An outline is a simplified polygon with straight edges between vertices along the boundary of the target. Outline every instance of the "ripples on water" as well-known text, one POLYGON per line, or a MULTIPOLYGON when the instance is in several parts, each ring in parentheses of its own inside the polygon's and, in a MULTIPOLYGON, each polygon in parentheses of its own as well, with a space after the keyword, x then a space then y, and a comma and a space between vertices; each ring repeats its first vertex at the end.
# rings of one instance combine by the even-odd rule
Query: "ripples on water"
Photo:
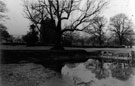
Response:
POLYGON ((75 86, 135 86, 135 78, 134 73, 135 71, 132 71, 135 69, 128 66, 126 67, 122 64, 118 64, 120 65, 115 64, 115 65, 111 63, 104 63, 104 65, 102 69, 99 66, 99 62, 89 59, 87 62, 83 63, 71 64, 66 64, 62 69, 62 73, 64 81, 65 79, 69 84, 70 82, 70 86, 72 85, 75 86))

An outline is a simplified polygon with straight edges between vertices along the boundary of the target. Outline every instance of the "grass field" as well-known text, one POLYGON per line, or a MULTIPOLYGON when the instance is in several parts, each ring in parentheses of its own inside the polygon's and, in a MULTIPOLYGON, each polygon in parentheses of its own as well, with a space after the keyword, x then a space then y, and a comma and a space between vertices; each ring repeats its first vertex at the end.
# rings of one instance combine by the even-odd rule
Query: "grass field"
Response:
MULTIPOLYGON (((122 53, 128 53, 132 51, 135 51, 135 48, 79 48, 75 47, 77 48, 71 47, 65 47, 66 50, 74 50, 78 49, 87 50, 85 51, 90 52, 100 50, 104 50, 117 52, 122 53)), ((4 45, 0 46, 0 50, 48 50, 52 48, 51 46, 37 46, 31 47, 23 46, 19 45, 21 46, 6 46, 8 45, 4 46, 6 45, 2 46, 4 45)))

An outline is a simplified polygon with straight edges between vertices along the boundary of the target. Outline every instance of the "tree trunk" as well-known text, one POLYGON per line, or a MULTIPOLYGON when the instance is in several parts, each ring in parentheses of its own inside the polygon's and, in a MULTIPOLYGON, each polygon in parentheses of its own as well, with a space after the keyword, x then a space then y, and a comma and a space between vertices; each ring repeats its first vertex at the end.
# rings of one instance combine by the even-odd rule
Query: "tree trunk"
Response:
POLYGON ((119 40, 119 44, 121 47, 123 43, 122 42, 122 38, 120 36, 119 40))
POLYGON ((102 35, 100 33, 98 38, 99 44, 99 46, 102 46, 103 42, 102 41, 102 35))
POLYGON ((102 46, 102 40, 100 35, 99 38, 99 45, 102 46))
POLYGON ((56 39, 55 46, 51 49, 58 50, 64 50, 64 49, 61 42, 62 40, 62 35, 61 31, 62 33, 61 26, 61 21, 58 21, 58 24, 56 28, 56 39))

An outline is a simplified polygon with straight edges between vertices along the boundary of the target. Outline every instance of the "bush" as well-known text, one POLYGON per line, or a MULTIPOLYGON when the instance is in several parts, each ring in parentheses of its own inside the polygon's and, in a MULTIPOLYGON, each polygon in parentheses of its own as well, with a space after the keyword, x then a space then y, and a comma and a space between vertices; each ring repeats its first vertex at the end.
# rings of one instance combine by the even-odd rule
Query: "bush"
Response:
POLYGON ((38 37, 36 32, 34 33, 30 32, 26 35, 22 37, 24 38, 22 38, 26 43, 29 47, 31 44, 31 46, 35 45, 38 41, 38 37))

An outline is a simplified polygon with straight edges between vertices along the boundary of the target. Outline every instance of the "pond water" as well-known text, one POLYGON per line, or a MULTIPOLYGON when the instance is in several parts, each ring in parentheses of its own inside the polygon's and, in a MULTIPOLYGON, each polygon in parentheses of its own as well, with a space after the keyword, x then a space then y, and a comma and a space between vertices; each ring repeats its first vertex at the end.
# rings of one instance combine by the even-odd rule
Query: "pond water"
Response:
POLYGON ((62 71, 61 69, 63 79, 67 81, 70 85, 71 86, 135 86, 135 70, 134 68, 129 66, 128 64, 118 63, 104 63, 104 64, 103 68, 100 68, 99 63, 99 62, 95 60, 89 59, 89 60, 83 63, 70 64, 66 64, 62 69, 62 71))
POLYGON ((57 73, 57 72, 52 70, 48 68, 46 68, 42 65, 33 63, 9 64, 1 64, 0 67, 0 86, 135 86, 135 68, 130 66, 131 65, 120 63, 104 63, 103 68, 100 67, 100 63, 99 62, 95 60, 89 59, 89 60, 83 63, 67 64, 64 66, 63 67, 61 71, 62 74, 57 73))

